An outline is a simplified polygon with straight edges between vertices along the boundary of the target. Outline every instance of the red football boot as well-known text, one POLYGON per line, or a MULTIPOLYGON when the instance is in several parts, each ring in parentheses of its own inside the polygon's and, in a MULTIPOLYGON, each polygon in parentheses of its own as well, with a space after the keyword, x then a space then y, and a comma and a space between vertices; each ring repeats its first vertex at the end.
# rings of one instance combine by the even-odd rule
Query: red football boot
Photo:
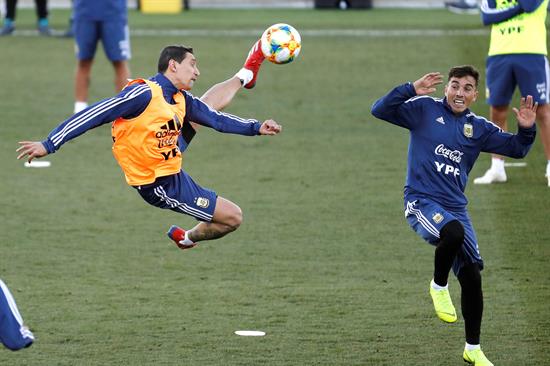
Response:
POLYGON ((173 225, 173 227, 172 225, 167 233, 168 237, 173 240, 176 245, 181 249, 189 249, 194 247, 198 244, 196 243, 186 244, 182 244, 182 243, 185 239, 185 230, 177 226, 173 225))
POLYGON ((258 40, 253 46, 250 51, 245 62, 244 68, 253 72, 253 78, 248 83, 244 85, 245 88, 250 89, 254 87, 256 83, 257 76, 261 65, 265 58, 265 57, 261 49, 261 40, 258 40))

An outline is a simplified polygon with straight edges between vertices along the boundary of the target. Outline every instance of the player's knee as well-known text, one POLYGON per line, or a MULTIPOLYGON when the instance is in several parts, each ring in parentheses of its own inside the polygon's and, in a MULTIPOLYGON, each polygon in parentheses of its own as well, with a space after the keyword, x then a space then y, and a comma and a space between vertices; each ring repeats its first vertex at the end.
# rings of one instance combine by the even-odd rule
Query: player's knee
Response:
POLYGON ((440 234, 441 244, 447 246, 456 250, 461 247, 464 241, 465 234, 463 225, 457 220, 453 220, 448 223, 441 229, 440 234))
POLYGON ((241 208, 235 205, 235 206, 231 211, 231 212, 228 216, 226 223, 226 225, 228 228, 230 232, 234 231, 238 229, 242 223, 243 219, 243 216, 241 208))

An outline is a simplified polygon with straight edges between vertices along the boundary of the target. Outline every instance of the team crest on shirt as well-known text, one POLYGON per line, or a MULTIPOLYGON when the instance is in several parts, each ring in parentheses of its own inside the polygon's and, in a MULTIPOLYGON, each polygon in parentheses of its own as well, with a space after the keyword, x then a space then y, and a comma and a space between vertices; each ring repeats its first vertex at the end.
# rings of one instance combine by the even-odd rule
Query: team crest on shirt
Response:
POLYGON ((199 207, 203 208, 207 208, 209 205, 209 199, 202 197, 198 197, 196 198, 195 199, 195 204, 199 207))
POLYGON ((435 213, 432 218, 433 221, 437 224, 438 224, 443 221, 444 218, 442 214, 440 213, 435 213))
POLYGON ((463 132, 465 136, 469 138, 473 137, 473 125, 469 123, 465 123, 463 127, 463 132))

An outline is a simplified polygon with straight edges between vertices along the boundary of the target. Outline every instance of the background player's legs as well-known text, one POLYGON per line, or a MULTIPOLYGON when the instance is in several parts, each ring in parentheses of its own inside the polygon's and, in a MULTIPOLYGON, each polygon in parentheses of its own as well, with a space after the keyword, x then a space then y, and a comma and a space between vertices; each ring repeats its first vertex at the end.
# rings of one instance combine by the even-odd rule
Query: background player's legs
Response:
POLYGON ((202 222, 187 232, 188 239, 194 242, 217 239, 222 237, 229 233, 234 231, 241 225, 243 217, 240 207, 228 200, 222 197, 218 197, 216 201, 216 206, 213 217, 211 222, 202 222))
MULTIPOLYGON (((484 175, 478 178, 474 179, 474 184, 481 184, 502 183, 507 181, 507 178, 504 166, 504 157, 492 153, 491 166, 484 175)), ((493 122, 505 131, 507 131, 507 125, 508 105, 503 105, 499 106, 490 106, 490 120, 493 122)))
POLYGON ((0 32, 0 36, 8 35, 12 34, 15 29, 16 7, 17 1, 15 0, 6 0, 6 13, 3 26, 1 31, 0 32))
POLYGON ((38 30, 40 34, 48 36, 51 35, 51 31, 49 27, 48 14, 47 4, 47 0, 35 0, 36 10, 38 22, 38 30))
POLYGON ((79 112, 87 107, 88 93, 89 86, 90 82, 90 77, 93 61, 92 59, 88 60, 78 60, 77 66, 75 74, 75 103, 74 114, 79 112))
POLYGON ((537 119, 539 130, 540 137, 543 145, 546 158, 547 162, 546 171, 546 176, 548 180, 548 185, 550 188, 550 104, 545 104, 543 105, 539 105, 537 111, 537 119))
POLYGON ((128 63, 125 59, 120 61, 113 61, 112 64, 114 69, 115 75, 114 81, 115 89, 117 93, 121 91, 128 82, 128 78, 130 77, 130 72, 128 63))

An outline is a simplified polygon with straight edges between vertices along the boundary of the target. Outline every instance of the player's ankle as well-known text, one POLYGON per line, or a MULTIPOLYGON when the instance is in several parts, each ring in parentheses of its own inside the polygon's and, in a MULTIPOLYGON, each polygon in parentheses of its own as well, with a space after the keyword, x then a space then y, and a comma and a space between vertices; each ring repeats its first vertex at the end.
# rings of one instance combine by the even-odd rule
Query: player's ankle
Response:
POLYGON ((243 85, 243 86, 247 84, 252 80, 254 75, 252 71, 247 69, 243 67, 234 75, 241 81, 241 85, 243 85))
POLYGON ((499 172, 503 172, 505 171, 504 164, 504 159, 500 158, 497 158, 493 157, 491 161, 491 169, 494 171, 499 172))

